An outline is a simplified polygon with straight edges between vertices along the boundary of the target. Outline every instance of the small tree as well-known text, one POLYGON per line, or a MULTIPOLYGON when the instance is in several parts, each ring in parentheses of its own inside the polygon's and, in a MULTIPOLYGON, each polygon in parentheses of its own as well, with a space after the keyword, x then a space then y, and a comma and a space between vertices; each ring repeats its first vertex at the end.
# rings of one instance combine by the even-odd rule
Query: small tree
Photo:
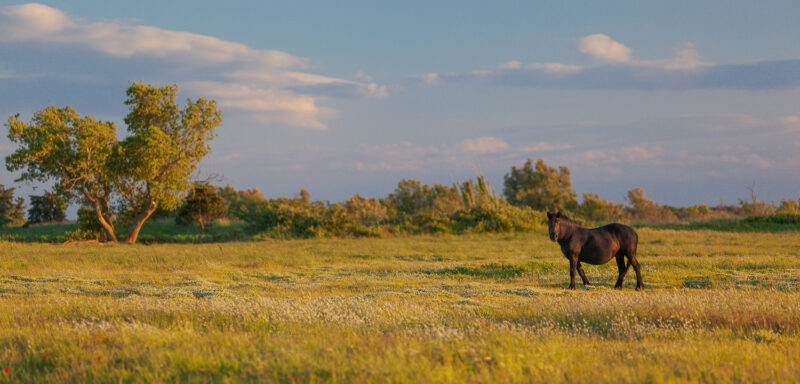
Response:
POLYGON ((215 187, 209 185, 204 183, 195 183, 179 212, 178 216, 178 220, 185 222, 198 222, 198 241, 202 241, 203 233, 206 227, 211 225, 213 221, 226 216, 228 211, 228 206, 222 196, 217 192, 215 187))
POLYGON ((532 160, 528 158, 524 165, 519 168, 512 166, 511 171, 504 176, 504 194, 508 202, 516 206, 528 206, 539 211, 550 210, 575 210, 577 206, 576 194, 571 185, 569 168, 562 166, 557 169, 547 166, 542 159, 538 159, 534 167, 532 160))
POLYGON ((44 195, 30 195, 30 207, 28 210, 28 223, 34 224, 41 223, 60 222, 65 220, 66 203, 63 198, 55 194, 49 192, 45 192, 44 195))
POLYGON ((5 186, 0 183, 0 226, 13 225, 21 225, 25 222, 24 205, 24 199, 20 197, 15 199, 14 196, 14 192, 15 188, 5 188, 5 186))

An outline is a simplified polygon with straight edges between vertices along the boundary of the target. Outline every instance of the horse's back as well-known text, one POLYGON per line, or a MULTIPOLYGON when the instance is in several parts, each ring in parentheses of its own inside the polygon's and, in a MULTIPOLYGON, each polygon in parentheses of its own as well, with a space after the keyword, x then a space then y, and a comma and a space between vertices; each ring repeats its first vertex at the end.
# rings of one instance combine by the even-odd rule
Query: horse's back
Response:
POLYGON ((638 235, 634 229, 627 225, 616 223, 612 223, 595 229, 605 231, 611 234, 616 238, 620 245, 620 249, 628 252, 635 253, 638 243, 638 235))

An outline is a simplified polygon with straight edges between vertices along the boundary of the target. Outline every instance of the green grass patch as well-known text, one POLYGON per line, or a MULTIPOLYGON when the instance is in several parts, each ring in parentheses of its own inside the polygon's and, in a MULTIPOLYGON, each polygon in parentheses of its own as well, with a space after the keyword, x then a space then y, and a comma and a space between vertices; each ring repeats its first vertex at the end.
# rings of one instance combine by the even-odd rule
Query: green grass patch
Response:
POLYGON ((777 214, 773 215, 769 215, 729 219, 718 219, 677 224, 639 224, 638 227, 646 227, 666 229, 691 230, 708 230, 728 232, 796 232, 800 231, 800 215, 788 214, 777 214))
POLYGON ((443 275, 465 276, 483 278, 506 279, 518 277, 522 275, 525 271, 525 267, 514 265, 509 265, 493 263, 473 267, 465 266, 461 266, 425 271, 428 273, 443 275))

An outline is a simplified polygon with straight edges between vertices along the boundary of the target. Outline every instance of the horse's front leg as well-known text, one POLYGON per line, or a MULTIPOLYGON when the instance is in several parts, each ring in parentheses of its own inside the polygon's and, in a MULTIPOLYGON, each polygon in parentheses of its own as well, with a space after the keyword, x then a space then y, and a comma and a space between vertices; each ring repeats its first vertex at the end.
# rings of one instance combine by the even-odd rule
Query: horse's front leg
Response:
POLYGON ((577 289, 576 288, 575 277, 577 269, 578 261, 578 256, 576 255, 571 255, 570 257, 569 255, 570 267, 570 284, 568 288, 568 289, 573 290, 577 289))

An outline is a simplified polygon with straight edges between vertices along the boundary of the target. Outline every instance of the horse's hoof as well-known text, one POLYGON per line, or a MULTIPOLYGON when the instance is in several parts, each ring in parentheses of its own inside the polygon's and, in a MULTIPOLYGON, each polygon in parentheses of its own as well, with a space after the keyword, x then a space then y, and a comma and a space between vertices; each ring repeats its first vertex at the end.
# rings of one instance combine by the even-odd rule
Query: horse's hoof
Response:
POLYGON ((615 284, 614 289, 619 290, 623 289, 622 288, 622 286, 616 286, 615 284))
POLYGON ((576 290, 576 286, 569 286, 568 289, 571 290, 576 290))
POLYGON ((637 286, 635 290, 638 291, 643 291, 644 289, 644 287, 642 286, 637 286))

